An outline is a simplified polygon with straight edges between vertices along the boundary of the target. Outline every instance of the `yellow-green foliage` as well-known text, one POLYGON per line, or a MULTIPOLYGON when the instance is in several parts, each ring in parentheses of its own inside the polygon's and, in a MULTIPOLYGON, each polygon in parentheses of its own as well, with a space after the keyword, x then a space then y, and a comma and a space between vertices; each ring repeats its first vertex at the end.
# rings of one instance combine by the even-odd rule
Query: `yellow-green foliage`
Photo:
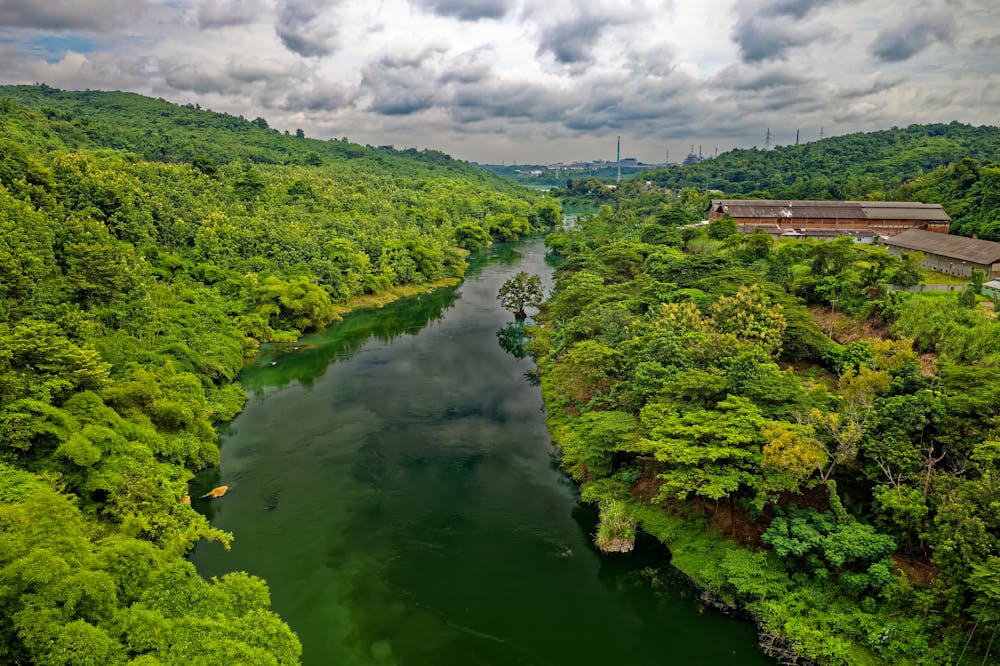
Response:
POLYGON ((616 499, 610 499, 601 503, 598 529, 594 539, 596 544, 603 552, 630 552, 634 546, 636 525, 629 515, 628 510, 624 502, 616 499))
POLYGON ((44 86, 0 89, 0 107, 0 663, 295 663, 300 652, 296 637, 270 610, 266 584, 242 573, 206 583, 182 558, 200 538, 230 540, 184 501, 193 472, 219 461, 214 425, 237 415, 246 397, 233 382, 247 356, 263 341, 296 339, 305 330, 323 328, 350 307, 383 302, 431 285, 454 284, 466 268, 464 248, 546 229, 559 219, 552 203, 438 153, 364 148, 344 141, 324 142, 280 135, 259 123, 120 93, 64 93, 44 86))
MULTIPOLYGON (((552 245, 568 255, 558 269, 553 294, 537 319, 545 326, 534 343, 551 430, 565 469, 583 484, 582 497, 618 519, 623 500, 630 518, 670 547, 673 564, 711 591, 748 609, 767 630, 785 638, 798 654, 825 664, 953 663, 963 651, 969 663, 980 663, 991 648, 982 626, 999 621, 1000 514, 992 509, 1000 499, 1000 455, 995 455, 1000 409, 1000 323, 948 295, 901 294, 884 288, 912 272, 912 262, 858 247, 848 239, 774 245, 744 234, 712 242, 711 253, 683 254, 676 249, 700 234, 669 215, 638 215, 642 205, 624 190, 618 209, 605 208, 562 233, 552 245), (898 335, 840 345, 824 336, 805 305, 828 314, 833 306, 898 335), (918 357, 918 351, 939 355, 936 365, 918 357)), ((605 528, 601 539, 613 543, 614 532, 605 528)))

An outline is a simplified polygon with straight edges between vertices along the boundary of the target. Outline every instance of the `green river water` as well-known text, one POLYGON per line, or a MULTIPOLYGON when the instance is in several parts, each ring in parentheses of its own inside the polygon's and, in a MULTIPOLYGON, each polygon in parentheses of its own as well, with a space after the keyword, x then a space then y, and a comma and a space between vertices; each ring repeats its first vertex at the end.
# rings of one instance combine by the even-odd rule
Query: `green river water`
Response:
POLYGON ((223 499, 194 501, 215 525, 236 535, 230 552, 215 543, 198 545, 191 559, 206 577, 243 569, 268 580, 274 608, 301 637, 304 664, 521 665, 769 664, 757 648, 754 628, 698 606, 696 596, 667 563, 667 554, 657 543, 644 543, 631 555, 603 555, 591 543, 597 514, 578 502, 574 484, 558 470, 545 425, 539 388, 530 381, 531 359, 517 359, 500 348, 496 332, 513 320, 495 301, 499 285, 519 269, 551 278, 541 240, 497 246, 478 258, 463 284, 347 316, 343 322, 293 345, 266 345, 239 378, 251 395, 244 412, 221 432, 222 463, 198 477, 193 493, 225 482, 231 489, 223 499))

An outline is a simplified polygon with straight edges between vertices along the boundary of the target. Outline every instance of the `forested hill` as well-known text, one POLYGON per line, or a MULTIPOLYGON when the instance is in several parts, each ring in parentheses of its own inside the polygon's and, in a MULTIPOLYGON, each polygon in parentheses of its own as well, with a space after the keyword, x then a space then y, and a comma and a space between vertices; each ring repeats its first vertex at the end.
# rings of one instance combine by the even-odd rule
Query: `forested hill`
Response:
POLYGON ((717 190, 730 194, 753 194, 765 197, 795 199, 863 199, 871 196, 881 198, 884 192, 934 169, 956 163, 965 158, 983 161, 1000 159, 1000 128, 988 126, 975 127, 953 122, 949 124, 912 125, 906 128, 844 135, 799 145, 780 146, 772 150, 737 149, 696 164, 644 173, 642 178, 672 189, 691 187, 703 190, 717 190))
POLYGON ((552 226, 560 216, 555 203, 436 153, 405 153, 285 136, 243 120, 119 93, 64 93, 45 88, 4 88, 0 90, 0 664, 284 664, 298 661, 299 640, 270 609, 266 583, 242 572, 206 582, 183 557, 200 538, 228 539, 191 508, 187 485, 196 470, 219 461, 213 424, 230 419, 241 409, 246 396, 234 380, 244 360, 262 340, 287 340, 330 323, 353 297, 386 292, 400 293, 461 278, 466 251, 552 226))
POLYGON ((40 84, 36 86, 0 86, 0 111, 6 116, 12 109, 12 104, 38 112, 45 123, 29 123, 19 138, 39 147, 62 147, 70 149, 109 148, 127 150, 149 161, 224 164, 240 160, 261 164, 336 165, 350 162, 357 166, 388 170, 401 175, 454 174, 499 185, 502 181, 481 170, 438 151, 409 149, 398 151, 389 146, 378 147, 362 146, 343 139, 316 140, 271 129, 264 118, 250 119, 201 109, 192 105, 181 106, 132 93, 93 91, 65 91, 40 84))

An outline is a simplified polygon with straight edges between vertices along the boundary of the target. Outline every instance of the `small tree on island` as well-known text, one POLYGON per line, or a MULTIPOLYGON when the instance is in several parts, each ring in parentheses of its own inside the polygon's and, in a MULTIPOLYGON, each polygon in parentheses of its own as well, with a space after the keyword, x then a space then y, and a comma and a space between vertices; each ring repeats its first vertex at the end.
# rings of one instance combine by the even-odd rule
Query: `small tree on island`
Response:
POLYGON ((503 307, 513 312, 517 318, 522 319, 528 317, 524 309, 529 306, 537 307, 541 304, 543 297, 540 275, 529 275, 525 272, 521 271, 509 279, 500 287, 497 297, 503 307))

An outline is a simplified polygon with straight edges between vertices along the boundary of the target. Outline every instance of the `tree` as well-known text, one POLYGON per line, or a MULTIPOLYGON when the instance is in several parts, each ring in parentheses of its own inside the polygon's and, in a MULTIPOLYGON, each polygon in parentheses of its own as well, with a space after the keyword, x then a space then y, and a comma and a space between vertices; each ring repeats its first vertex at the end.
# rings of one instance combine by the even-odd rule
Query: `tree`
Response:
POLYGON ((709 237, 718 240, 724 239, 736 234, 738 231, 738 225, 734 218, 728 214, 726 214, 710 222, 707 229, 707 233, 709 237))
POLYGON ((522 319, 527 317, 525 307, 538 307, 543 299, 543 295, 540 275, 529 275, 522 270, 509 279, 500 287, 497 298, 505 309, 511 310, 517 318, 522 319))

